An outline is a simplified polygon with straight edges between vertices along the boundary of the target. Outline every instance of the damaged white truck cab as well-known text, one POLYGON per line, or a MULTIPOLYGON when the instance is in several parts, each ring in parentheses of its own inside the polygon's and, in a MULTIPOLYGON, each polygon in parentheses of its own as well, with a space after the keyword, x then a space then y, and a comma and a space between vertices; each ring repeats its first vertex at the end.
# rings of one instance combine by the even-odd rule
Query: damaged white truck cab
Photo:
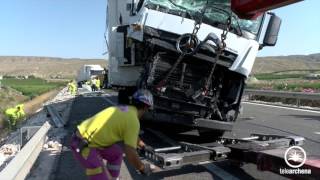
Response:
POLYGON ((230 131, 234 122, 237 118, 246 78, 250 75, 258 50, 265 46, 273 46, 276 42, 281 20, 273 14, 263 14, 254 20, 247 20, 239 19, 230 9, 230 0, 224 0, 136 0, 112 0, 108 2, 107 15, 107 27, 109 78, 110 85, 123 89, 119 94, 120 103, 126 103, 127 98, 123 95, 130 96, 133 91, 138 88, 147 88, 153 93, 155 100, 155 107, 147 119, 164 124, 176 124, 180 127, 198 128, 201 135, 209 133, 219 137, 225 131, 230 131))

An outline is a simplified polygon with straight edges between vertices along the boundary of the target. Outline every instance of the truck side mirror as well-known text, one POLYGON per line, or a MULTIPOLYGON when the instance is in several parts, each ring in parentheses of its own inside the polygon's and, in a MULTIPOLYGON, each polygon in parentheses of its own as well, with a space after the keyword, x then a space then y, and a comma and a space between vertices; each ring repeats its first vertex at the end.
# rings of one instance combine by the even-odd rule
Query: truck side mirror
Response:
POLYGON ((274 46, 276 44, 281 24, 281 19, 279 17, 272 13, 266 30, 263 42, 263 46, 274 46))
POLYGON ((130 16, 134 16, 135 14, 135 9, 134 11, 135 7, 135 4, 133 0, 132 3, 127 3, 126 6, 126 10, 130 12, 130 16))

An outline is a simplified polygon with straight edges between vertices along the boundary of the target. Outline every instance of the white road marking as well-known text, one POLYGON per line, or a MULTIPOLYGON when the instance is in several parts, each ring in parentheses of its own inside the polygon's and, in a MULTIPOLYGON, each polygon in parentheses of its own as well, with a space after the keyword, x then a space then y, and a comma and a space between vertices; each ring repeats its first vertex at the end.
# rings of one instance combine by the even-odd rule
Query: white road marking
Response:
POLYGON ((207 169, 214 174, 218 176, 222 179, 234 180, 238 180, 240 179, 227 172, 221 168, 211 163, 209 163, 207 164, 201 165, 203 166, 207 169))
POLYGON ((320 132, 314 132, 314 134, 320 135, 320 132))
POLYGON ((113 95, 106 93, 105 96, 107 97, 111 97, 113 95))
POLYGON ((248 104, 262 106, 271 107, 283 109, 293 110, 297 111, 308 112, 320 114, 320 111, 309 110, 303 109, 294 108, 288 107, 279 106, 264 104, 249 102, 243 102, 244 104, 248 104))

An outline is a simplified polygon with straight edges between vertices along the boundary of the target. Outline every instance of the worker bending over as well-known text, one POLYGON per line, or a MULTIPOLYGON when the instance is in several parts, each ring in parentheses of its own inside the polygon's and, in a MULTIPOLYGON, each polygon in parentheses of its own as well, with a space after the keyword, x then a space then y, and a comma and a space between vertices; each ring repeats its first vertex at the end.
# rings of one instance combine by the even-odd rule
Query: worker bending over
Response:
POLYGON ((148 109, 153 106, 153 98, 151 93, 146 90, 139 90, 132 96, 132 105, 114 106, 105 109, 78 125, 76 131, 72 137, 71 148, 75 157, 86 169, 86 175, 90 177, 91 180, 101 180, 108 179, 107 173, 109 173, 112 179, 117 179, 119 175, 124 152, 130 164, 132 165, 143 174, 149 175, 151 172, 150 164, 143 164, 140 159, 136 151, 137 146, 143 149, 144 144, 138 137, 140 126, 139 120, 148 109), (103 162, 103 159, 107 160, 106 172, 103 162))
POLYGON ((7 119, 9 126, 10 129, 15 129, 16 127, 17 121, 23 119, 25 117, 24 106, 23 104, 20 104, 12 108, 7 108, 9 109, 5 110, 5 115, 7 119))

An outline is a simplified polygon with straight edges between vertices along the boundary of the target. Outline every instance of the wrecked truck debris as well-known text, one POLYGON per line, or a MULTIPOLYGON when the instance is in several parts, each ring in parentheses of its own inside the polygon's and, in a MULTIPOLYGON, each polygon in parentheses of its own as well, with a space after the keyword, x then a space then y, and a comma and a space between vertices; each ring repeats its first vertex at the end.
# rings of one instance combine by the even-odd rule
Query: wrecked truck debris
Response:
POLYGON ((277 36, 280 25, 274 26, 275 22, 280 22, 279 18, 273 14, 262 14, 254 20, 241 19, 230 10, 230 1, 209 1, 199 0, 195 1, 153 0, 139 1, 138 5, 130 4, 131 8, 125 9, 122 1, 109 2, 107 10, 108 18, 108 33, 107 42, 113 46, 108 46, 109 62, 109 81, 113 88, 121 89, 119 95, 119 103, 128 103, 133 92, 137 89, 148 89, 153 93, 155 100, 155 106, 153 110, 146 118, 154 123, 165 124, 175 124, 174 130, 182 128, 197 128, 199 133, 213 137, 219 137, 226 131, 231 131, 239 113, 241 99, 245 85, 245 81, 251 71, 258 50, 267 45, 272 46, 277 42, 275 37, 272 42, 269 37, 273 35, 277 36), (267 28, 267 32, 272 31, 276 34, 262 33, 261 28, 267 28), (264 39, 262 44, 258 43, 264 39))

